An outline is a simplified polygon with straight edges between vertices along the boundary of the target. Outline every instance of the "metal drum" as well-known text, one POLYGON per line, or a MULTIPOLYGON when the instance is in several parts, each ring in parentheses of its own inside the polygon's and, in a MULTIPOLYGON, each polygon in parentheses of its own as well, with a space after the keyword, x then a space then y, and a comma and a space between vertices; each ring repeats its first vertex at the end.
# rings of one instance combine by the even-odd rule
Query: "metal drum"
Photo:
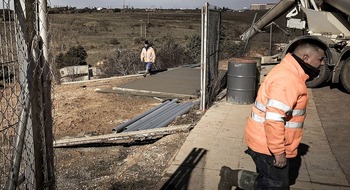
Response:
POLYGON ((257 72, 257 64, 256 60, 233 59, 228 62, 227 87, 227 101, 232 103, 241 104, 252 104, 255 100, 256 92, 256 88, 257 78, 256 80, 257 72))

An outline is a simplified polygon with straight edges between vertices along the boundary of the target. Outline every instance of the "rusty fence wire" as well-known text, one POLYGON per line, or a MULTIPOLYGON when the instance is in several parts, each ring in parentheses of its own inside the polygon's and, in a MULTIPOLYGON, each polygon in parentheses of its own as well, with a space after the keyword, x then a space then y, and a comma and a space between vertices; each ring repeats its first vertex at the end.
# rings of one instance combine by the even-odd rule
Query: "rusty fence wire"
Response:
POLYGON ((55 189, 55 183, 52 127, 51 74, 49 60, 48 45, 47 0, 2 0, 0 7, 0 97, 1 104, 0 111, 0 119, 1 123, 0 130, 0 189, 55 189))
POLYGON ((219 84, 218 74, 219 52, 220 36, 221 28, 221 12, 218 7, 206 3, 204 7, 202 7, 202 11, 201 38, 201 102, 200 106, 203 111, 210 105, 214 102, 217 92, 219 84))

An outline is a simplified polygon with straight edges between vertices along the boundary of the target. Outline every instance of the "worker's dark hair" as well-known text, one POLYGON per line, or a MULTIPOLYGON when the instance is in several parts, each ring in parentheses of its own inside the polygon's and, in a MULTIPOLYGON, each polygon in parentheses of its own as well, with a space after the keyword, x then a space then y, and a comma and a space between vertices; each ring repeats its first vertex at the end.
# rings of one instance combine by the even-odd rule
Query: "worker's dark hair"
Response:
POLYGON ((149 42, 147 40, 143 43, 149 45, 149 42))
POLYGON ((323 42, 318 39, 310 37, 306 38, 304 38, 298 39, 294 42, 287 48, 285 53, 292 53, 297 49, 295 48, 299 47, 298 49, 303 46, 305 47, 307 45, 314 47, 316 49, 320 48, 326 52, 327 52, 327 45, 323 43, 323 42))
POLYGON ((327 46, 325 44, 318 40, 314 39, 304 39, 300 40, 296 43, 295 48, 300 47, 310 46, 314 48, 315 49, 321 48, 321 49, 325 51, 327 50, 327 46))

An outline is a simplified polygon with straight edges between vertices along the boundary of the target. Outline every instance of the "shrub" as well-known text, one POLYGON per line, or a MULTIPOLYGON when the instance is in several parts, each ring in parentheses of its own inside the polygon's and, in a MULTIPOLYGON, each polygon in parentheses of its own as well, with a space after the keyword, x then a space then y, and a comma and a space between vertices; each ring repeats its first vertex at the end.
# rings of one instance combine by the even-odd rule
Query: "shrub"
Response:
POLYGON ((102 71, 107 77, 116 76, 122 76, 126 75, 135 74, 140 70, 143 70, 144 65, 141 64, 139 59, 139 53, 141 52, 136 51, 132 51, 125 49, 119 48, 117 49, 116 49, 113 55, 108 58, 106 62, 102 65, 100 67, 102 71))
POLYGON ((59 53, 56 57, 55 61, 58 69, 63 68, 69 66, 83 65, 87 65, 86 58, 88 57, 87 53, 83 47, 79 45, 75 47, 71 47, 66 53, 59 53))
MULTIPOLYGON (((155 69, 171 68, 176 67, 187 64, 200 63, 201 40, 199 35, 194 35, 187 38, 185 47, 176 42, 173 37, 166 37, 162 39, 149 39, 149 42, 155 41, 160 44, 157 48, 153 46, 156 54, 156 60, 152 67, 155 69)), ((144 65, 140 63, 140 58, 141 48, 137 50, 123 49, 122 47, 117 49, 112 56, 109 57, 105 63, 99 66, 104 73, 107 77, 125 75, 134 74, 138 72, 136 71, 144 70, 144 65)), ((134 42, 140 44, 144 44, 144 38, 134 38, 134 42)))
POLYGON ((222 40, 220 46, 220 59, 225 59, 233 57, 239 57, 243 56, 244 52, 243 51, 245 48, 245 43, 240 41, 228 40, 222 40))
POLYGON ((114 38, 110 40, 110 44, 115 45, 119 45, 120 43, 118 39, 114 38))
POLYGON ((145 40, 143 37, 134 37, 133 40, 134 44, 143 44, 145 40))
POLYGON ((189 55, 189 63, 193 64, 197 64, 200 63, 201 55, 201 37, 197 34, 196 34, 189 37, 187 37, 186 42, 186 51, 187 55, 189 55))
POLYGON ((188 64, 190 62, 191 58, 190 57, 186 55, 185 48, 181 46, 177 43, 173 37, 166 37, 159 49, 160 49, 158 53, 156 53, 157 61, 156 59, 157 65, 158 67, 163 68, 169 68, 176 67, 180 65, 188 64))

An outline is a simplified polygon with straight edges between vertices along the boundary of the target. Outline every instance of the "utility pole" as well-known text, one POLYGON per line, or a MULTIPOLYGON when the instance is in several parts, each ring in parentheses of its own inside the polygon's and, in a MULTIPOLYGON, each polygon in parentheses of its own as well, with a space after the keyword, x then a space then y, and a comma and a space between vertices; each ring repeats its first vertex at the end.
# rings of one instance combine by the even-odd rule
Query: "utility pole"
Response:
POLYGON ((143 23, 143 20, 140 20, 141 24, 140 25, 140 37, 146 37, 147 33, 147 24, 143 23), (143 36, 143 32, 144 30, 144 34, 143 36))
POLYGON ((148 13, 147 24, 148 26, 150 23, 150 13, 148 13))
POLYGON ((142 37, 143 24, 141 22, 140 29, 141 29, 140 33, 140 37, 142 37))

